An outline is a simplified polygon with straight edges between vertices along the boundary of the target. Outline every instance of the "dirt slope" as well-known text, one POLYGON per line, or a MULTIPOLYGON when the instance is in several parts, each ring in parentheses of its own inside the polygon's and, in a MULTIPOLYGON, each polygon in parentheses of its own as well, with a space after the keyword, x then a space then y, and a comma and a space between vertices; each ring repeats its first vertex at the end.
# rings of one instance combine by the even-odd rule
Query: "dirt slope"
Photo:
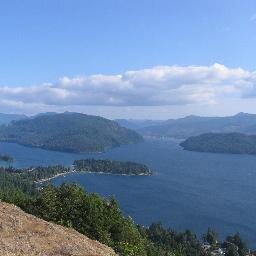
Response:
POLYGON ((47 222, 24 212, 18 207, 6 203, 0 202, 0 255, 3 256, 117 256, 112 249, 96 241, 94 241, 75 231, 58 225, 47 222))

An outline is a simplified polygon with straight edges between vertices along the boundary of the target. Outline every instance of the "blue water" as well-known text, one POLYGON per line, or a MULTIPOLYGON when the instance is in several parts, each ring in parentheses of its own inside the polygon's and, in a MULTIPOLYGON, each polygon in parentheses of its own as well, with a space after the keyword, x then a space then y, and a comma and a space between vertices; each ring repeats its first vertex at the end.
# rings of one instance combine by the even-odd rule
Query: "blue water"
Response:
POLYGON ((91 192, 97 192, 105 196, 115 195, 119 202, 124 213, 130 216, 139 224, 147 225, 153 222, 160 221, 167 226, 180 230, 190 229, 200 235, 209 227, 215 228, 222 236, 239 231, 250 246, 256 248, 256 156, 202 153, 185 151, 180 148, 177 141, 167 140, 151 140, 141 144, 124 146, 101 154, 74 154, 49 151, 21 146, 14 144, 0 143, 0 152, 14 156, 14 165, 18 167, 25 167, 39 165, 64 164, 68 165, 72 164, 73 160, 88 157, 135 161, 147 164, 156 174, 150 177, 121 176, 92 174, 80 174, 76 173, 55 179, 55 184, 59 184, 64 181, 73 182, 78 182, 91 192))

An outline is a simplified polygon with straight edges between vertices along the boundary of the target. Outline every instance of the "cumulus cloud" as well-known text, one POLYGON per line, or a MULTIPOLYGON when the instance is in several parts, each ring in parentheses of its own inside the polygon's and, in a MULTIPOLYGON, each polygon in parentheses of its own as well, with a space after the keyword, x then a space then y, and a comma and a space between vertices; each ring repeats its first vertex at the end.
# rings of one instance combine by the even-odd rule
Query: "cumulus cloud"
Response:
POLYGON ((220 98, 227 97, 239 98, 256 96, 256 72, 252 72, 239 68, 232 69, 220 64, 216 64, 209 66, 157 66, 149 69, 145 69, 134 71, 128 71, 121 74, 113 75, 104 75, 100 74, 96 75, 71 77, 62 77, 56 83, 39 85, 30 87, 12 87, 4 86, 0 87, 0 106, 8 106, 14 108, 19 108, 33 106, 96 106, 156 106, 175 105, 198 104, 198 103, 211 104, 216 103, 220 98))

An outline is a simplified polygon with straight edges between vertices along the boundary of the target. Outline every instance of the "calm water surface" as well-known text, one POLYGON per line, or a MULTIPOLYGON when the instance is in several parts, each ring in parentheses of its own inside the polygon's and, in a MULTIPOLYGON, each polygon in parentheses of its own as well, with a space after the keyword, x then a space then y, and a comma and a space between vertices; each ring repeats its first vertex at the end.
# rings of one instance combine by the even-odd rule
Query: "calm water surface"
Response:
POLYGON ((209 226, 218 230, 222 236, 239 231, 251 247, 256 247, 256 156, 220 154, 202 153, 185 151, 180 148, 177 141, 167 140, 150 140, 140 144, 124 146, 101 154, 74 154, 49 151, 21 146, 16 144, 0 143, 0 152, 11 155, 15 158, 14 165, 18 167, 59 164, 70 165, 74 160, 87 157, 116 159, 117 160, 129 160, 147 164, 156 174, 150 177, 121 176, 92 174, 71 174, 65 177, 59 177, 54 180, 55 184, 59 184, 64 181, 71 182, 78 182, 91 192, 97 192, 105 196, 115 195, 119 202, 124 213, 133 217, 136 222, 145 225, 158 221, 179 230, 191 229, 199 234, 204 233, 209 226))

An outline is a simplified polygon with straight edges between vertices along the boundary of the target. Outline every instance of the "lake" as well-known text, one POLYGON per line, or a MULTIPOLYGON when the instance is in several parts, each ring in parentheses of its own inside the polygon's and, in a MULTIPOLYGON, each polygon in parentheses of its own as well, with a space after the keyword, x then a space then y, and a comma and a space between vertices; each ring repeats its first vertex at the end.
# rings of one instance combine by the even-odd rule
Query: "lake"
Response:
POLYGON ((60 184, 64 181, 69 182, 77 182, 84 186, 88 192, 96 192, 108 197, 113 195, 117 198, 124 213, 130 216, 139 224, 147 225, 153 222, 161 221, 165 225, 178 230, 190 229, 199 235, 205 232, 208 227, 216 229, 222 236, 239 231, 242 236, 250 246, 256 248, 256 156, 202 153, 185 151, 180 147, 178 141, 172 140, 147 140, 145 143, 123 146, 101 154, 75 154, 49 151, 35 148, 31 148, 9 143, 0 143, 0 152, 13 156, 15 160, 13 164, 17 167, 26 167, 40 165, 51 165, 56 164, 71 165, 74 160, 91 157, 105 159, 128 160, 146 164, 155 172, 154 176, 122 176, 98 174, 82 174, 76 173, 63 177, 59 177, 54 180, 54 184, 60 184))

